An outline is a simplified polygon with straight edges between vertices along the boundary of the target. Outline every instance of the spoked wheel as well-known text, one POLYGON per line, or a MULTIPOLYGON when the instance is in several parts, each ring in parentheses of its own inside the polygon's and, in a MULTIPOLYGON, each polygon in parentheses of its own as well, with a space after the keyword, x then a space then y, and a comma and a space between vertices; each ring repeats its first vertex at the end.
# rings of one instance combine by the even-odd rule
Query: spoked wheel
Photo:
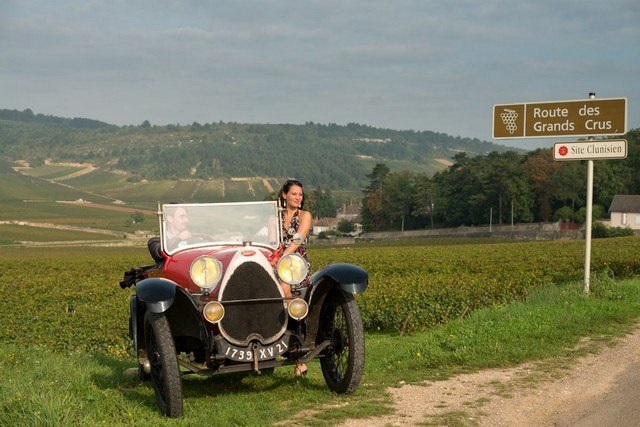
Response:
POLYGON ((169 417, 178 417, 182 415, 183 404, 182 395, 182 387, 175 346, 167 319, 163 314, 147 312, 147 316, 150 328, 147 337, 147 354, 151 368, 150 376, 154 389, 157 403, 161 412, 169 417))
POLYGON ((358 306, 353 296, 336 289, 330 293, 326 298, 323 305, 319 328, 319 342, 330 340, 331 344, 325 351, 320 361, 322 372, 328 387, 339 394, 353 393, 360 383, 364 368, 365 356, 365 347, 362 321, 358 306))

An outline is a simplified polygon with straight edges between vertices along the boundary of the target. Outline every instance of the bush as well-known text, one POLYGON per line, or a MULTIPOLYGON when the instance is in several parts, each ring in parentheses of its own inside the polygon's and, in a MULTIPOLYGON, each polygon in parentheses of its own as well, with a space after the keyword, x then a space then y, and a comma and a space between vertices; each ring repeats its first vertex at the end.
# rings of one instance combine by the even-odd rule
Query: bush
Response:
POLYGON ((336 232, 335 230, 326 230, 328 231, 323 231, 318 234, 318 239, 328 239, 335 238, 337 233, 336 232))
POLYGON ((574 213, 572 208, 568 206, 563 206, 556 211, 553 217, 554 220, 573 220, 574 218, 574 213))
POLYGON ((339 232, 346 233, 350 233, 355 231, 356 229, 354 222, 347 219, 341 219, 339 223, 337 228, 339 232))
POLYGON ((634 234, 633 230, 629 228, 617 227, 608 227, 600 222, 594 222, 592 229, 592 237, 595 238, 623 237, 629 236, 633 236, 634 234))

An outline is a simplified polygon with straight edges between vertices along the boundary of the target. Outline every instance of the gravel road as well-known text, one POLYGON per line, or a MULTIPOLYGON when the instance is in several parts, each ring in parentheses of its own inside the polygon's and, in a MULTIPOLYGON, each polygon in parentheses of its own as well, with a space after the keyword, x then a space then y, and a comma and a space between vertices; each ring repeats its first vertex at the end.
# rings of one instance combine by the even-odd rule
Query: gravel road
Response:
POLYGON ((640 388, 637 383, 640 372, 640 328, 636 328, 628 335, 617 340, 613 345, 601 347, 599 351, 568 363, 563 368, 561 362, 527 364, 507 369, 491 369, 472 374, 459 375, 446 381, 429 383, 424 386, 407 385, 389 390, 394 401, 395 413, 389 416, 363 420, 348 420, 342 426, 401 426, 421 424, 427 422, 447 424, 441 416, 457 412, 461 424, 487 426, 579 426, 584 427, 618 426, 640 426, 640 388))

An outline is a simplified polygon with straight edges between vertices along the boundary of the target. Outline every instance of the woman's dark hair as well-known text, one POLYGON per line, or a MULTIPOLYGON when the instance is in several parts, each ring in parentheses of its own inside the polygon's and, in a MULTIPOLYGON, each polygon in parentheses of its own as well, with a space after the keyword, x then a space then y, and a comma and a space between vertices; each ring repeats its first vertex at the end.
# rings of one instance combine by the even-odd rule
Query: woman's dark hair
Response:
POLYGON ((299 207, 301 210, 304 206, 305 199, 303 186, 301 182, 296 179, 288 179, 284 184, 280 190, 278 194, 278 200, 282 207, 286 207, 286 202, 282 195, 283 193, 287 194, 292 186, 299 186, 303 191, 303 196, 299 207))

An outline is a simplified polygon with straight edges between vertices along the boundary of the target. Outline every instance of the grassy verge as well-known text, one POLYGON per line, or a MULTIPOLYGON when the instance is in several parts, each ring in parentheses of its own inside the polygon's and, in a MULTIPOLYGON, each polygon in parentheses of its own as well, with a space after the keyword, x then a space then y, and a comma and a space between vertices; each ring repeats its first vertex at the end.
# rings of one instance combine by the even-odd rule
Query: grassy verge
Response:
POLYGON ((350 416, 360 418, 384 414, 391 410, 385 394, 386 387, 446 378, 454 374, 542 359, 566 361, 590 351, 596 351, 600 345, 628 332, 640 317, 640 279, 615 282, 605 276, 595 276, 592 282, 592 296, 582 296, 580 284, 545 286, 534 292, 524 301, 498 307, 478 310, 467 317, 427 331, 403 336, 384 333, 367 334, 367 364, 363 383, 354 396, 337 396, 327 390, 317 364, 311 364, 311 374, 299 381, 295 381, 290 370, 278 370, 272 375, 231 375, 206 378, 191 376, 184 378, 185 416, 178 420, 163 419, 157 411, 151 386, 122 375, 124 370, 133 366, 133 358, 121 359, 103 354, 57 353, 47 348, 0 344, 0 425, 194 425, 203 423, 218 425, 262 425, 288 421, 297 425, 331 425, 350 416), (591 338, 586 345, 577 346, 585 336, 591 338))

